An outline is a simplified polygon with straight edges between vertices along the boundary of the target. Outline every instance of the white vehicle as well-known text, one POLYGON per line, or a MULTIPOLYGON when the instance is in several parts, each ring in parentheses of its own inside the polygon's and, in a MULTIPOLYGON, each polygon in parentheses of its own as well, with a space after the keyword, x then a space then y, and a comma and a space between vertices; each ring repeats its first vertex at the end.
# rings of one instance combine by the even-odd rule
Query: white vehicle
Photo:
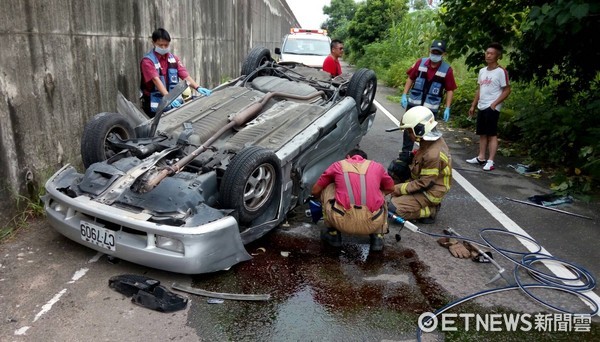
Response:
POLYGON ((291 28, 289 34, 285 36, 281 50, 277 47, 274 52, 280 56, 279 62, 291 62, 300 63, 308 66, 321 68, 325 59, 330 54, 330 46, 331 40, 326 31, 321 29, 316 30, 312 30, 296 28, 291 28))

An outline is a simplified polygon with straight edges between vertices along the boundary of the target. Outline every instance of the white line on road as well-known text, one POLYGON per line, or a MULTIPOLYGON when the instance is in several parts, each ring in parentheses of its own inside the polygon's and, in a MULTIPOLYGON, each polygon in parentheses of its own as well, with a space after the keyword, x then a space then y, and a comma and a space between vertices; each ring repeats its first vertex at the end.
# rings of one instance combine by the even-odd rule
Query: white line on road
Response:
POLYGON ((105 254, 100 252, 99 252, 87 262, 89 263, 93 263, 97 262, 100 258, 101 257, 105 254))
POLYGON ((59 301, 63 294, 66 293, 67 289, 65 288, 58 293, 49 301, 44 305, 42 306, 42 310, 36 314, 35 318, 34 318, 33 322, 37 321, 41 316, 50 310, 55 303, 59 301))
POLYGON ((73 283, 85 275, 89 269, 87 268, 83 268, 75 272, 72 278, 68 283, 71 284, 73 283))
MULTIPOLYGON (((452 178, 462 187, 485 209, 505 228, 509 231, 523 235, 534 240, 529 234, 505 214, 469 182, 456 170, 452 170, 452 178)), ((556 276, 564 278, 572 278, 574 274, 564 266, 552 263, 544 263, 556 276)), ((384 113, 394 124, 399 125, 399 121, 377 101, 374 101, 375 106, 384 113)), ((537 246, 522 238, 517 238, 529 251, 533 252, 537 251, 537 246)), ((585 294, 600 306, 600 296, 591 291, 585 292, 585 294)), ((553 255, 542 247, 541 253, 551 256, 553 255)), ((592 304, 582 299, 589 307, 594 308, 592 304)))
POLYGON ((401 125, 400 124, 400 121, 398 120, 385 108, 377 101, 374 100, 373 102, 379 110, 380 110, 397 126, 401 125))
MULTIPOLYGON (((39 318, 50 310, 54 304, 56 304, 65 293, 66 293, 67 289, 65 288, 56 294, 52 299, 42 306, 42 310, 37 313, 33 320, 33 322, 37 321, 39 318)), ((67 284, 72 284, 83 277, 89 269, 87 268, 83 268, 76 271, 73 275, 71 279, 67 284)), ((30 328, 30 326, 25 326, 15 330, 14 335, 24 335, 30 328)), ((100 257, 105 254, 98 252, 93 258, 88 261, 88 263, 94 263, 98 261, 100 257)))

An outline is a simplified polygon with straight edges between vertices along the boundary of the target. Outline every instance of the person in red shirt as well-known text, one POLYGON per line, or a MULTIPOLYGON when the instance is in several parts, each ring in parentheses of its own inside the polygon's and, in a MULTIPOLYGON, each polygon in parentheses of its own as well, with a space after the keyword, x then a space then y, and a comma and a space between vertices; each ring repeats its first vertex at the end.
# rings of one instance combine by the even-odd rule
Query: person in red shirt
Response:
MULTIPOLYGON (((164 28, 157 28, 152 35, 153 49, 146 54, 142 59, 140 63, 141 75, 141 82, 140 89, 142 93, 141 101, 144 112, 151 117, 154 117, 158 104, 164 95, 177 85, 180 79, 184 80, 201 94, 205 96, 210 95, 211 91, 205 88, 200 87, 189 74, 187 70, 178 57, 170 52, 170 43, 171 39, 169 34, 164 28)), ((176 99, 171 103, 171 107, 180 107, 183 103, 183 99, 176 99)))
POLYGON ((322 70, 328 72, 333 78, 342 74, 341 63, 340 65, 339 59, 343 54, 344 50, 344 46, 342 41, 338 40, 333 40, 330 45, 330 53, 324 61, 323 65, 322 70))
POLYGON ((394 191, 394 182, 382 165, 374 161, 368 160, 365 152, 355 148, 347 154, 346 159, 334 163, 326 169, 312 188, 312 195, 321 199, 325 222, 329 227, 327 233, 323 237, 329 244, 335 247, 341 246, 341 232, 352 234, 363 235, 369 234, 371 238, 371 250, 380 252, 383 248, 383 235, 387 230, 387 207, 384 196, 394 191))

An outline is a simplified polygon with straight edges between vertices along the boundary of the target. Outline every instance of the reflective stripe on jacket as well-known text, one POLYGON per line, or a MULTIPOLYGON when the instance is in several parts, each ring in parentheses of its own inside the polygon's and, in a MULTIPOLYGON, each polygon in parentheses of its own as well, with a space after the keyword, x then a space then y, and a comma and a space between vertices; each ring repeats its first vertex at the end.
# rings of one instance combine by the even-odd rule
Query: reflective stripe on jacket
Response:
MULTIPOLYGON (((177 85, 179 81, 177 63, 174 55, 168 52, 168 62, 167 77, 166 81, 162 72, 160 64, 157 58, 152 49, 142 58, 147 58, 151 60, 154 64, 160 79, 163 84, 168 91, 170 91, 177 85)), ((152 112, 156 112, 159 104, 163 97, 156 87, 155 85, 150 93, 150 108, 152 112)))
POLYGON ((430 109, 435 114, 439 109, 443 96, 445 78, 450 67, 450 65, 444 61, 442 61, 431 81, 427 81, 427 71, 428 67, 425 64, 430 58, 423 58, 418 69, 419 73, 409 93, 408 101, 411 106, 418 106, 422 105, 430 109))
POLYGON ((410 167, 411 173, 411 180, 397 185, 396 187, 402 195, 414 193, 423 193, 429 202, 435 205, 440 203, 445 194, 450 190, 452 178, 452 167, 451 156, 448 148, 442 137, 435 141, 427 141, 421 140, 419 149, 416 154, 410 167))

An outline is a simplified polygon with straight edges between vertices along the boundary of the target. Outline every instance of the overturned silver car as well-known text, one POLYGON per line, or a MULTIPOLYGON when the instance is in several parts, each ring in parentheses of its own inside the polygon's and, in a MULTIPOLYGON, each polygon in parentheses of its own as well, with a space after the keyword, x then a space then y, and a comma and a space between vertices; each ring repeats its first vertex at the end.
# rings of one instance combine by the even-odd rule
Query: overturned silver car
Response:
POLYGON ((266 48, 254 48, 243 63, 241 77, 218 86, 210 96, 194 98, 180 107, 164 112, 168 105, 184 91, 186 84, 176 87, 162 101, 154 118, 148 119, 130 103, 119 107, 119 113, 99 113, 88 122, 82 135, 82 158, 86 171, 82 175, 72 166, 64 166, 46 182, 45 208, 49 222, 57 231, 76 242, 101 252, 135 263, 173 272, 192 274, 219 271, 251 258, 243 246, 262 236, 285 220, 286 214, 309 197, 311 188, 324 169, 357 145, 375 120, 373 106, 377 83, 374 71, 362 68, 350 76, 339 76, 333 79, 327 73, 295 63, 276 63, 266 48))

